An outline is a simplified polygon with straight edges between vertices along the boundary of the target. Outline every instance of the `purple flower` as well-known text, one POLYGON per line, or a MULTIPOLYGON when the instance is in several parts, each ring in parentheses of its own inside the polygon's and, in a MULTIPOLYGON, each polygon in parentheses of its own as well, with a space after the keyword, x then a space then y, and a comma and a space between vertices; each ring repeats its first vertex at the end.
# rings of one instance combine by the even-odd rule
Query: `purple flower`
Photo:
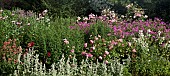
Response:
POLYGON ((70 52, 73 53, 74 53, 74 49, 71 49, 70 52))

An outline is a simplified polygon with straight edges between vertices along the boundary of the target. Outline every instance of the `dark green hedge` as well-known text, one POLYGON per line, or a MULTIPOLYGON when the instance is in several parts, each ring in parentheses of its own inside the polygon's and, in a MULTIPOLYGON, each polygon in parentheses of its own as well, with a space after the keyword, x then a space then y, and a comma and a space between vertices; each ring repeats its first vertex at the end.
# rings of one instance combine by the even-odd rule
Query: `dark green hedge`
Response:
POLYGON ((100 15, 102 9, 106 8, 110 8, 121 14, 125 14, 127 9, 121 4, 123 4, 129 2, 135 2, 145 9, 146 9, 146 14, 148 14, 150 18, 152 18, 157 17, 162 18, 166 21, 169 21, 170 15, 170 0, 1 0, 0 2, 0 6, 1 8, 12 9, 12 7, 18 7, 22 9, 29 10, 33 10, 36 12, 40 12, 45 9, 47 9, 50 11, 51 15, 56 16, 68 17, 77 16, 81 16, 87 15, 91 13, 94 13, 100 15))

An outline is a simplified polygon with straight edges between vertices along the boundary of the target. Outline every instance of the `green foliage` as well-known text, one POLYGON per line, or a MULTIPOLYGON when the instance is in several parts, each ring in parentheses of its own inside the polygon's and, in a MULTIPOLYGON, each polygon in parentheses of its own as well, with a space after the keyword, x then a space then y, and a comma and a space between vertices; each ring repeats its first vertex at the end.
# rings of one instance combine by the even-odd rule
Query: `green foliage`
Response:
POLYGON ((170 5, 170 1, 168 0, 130 0, 131 2, 135 2, 141 6, 142 8, 146 9, 145 13, 146 11, 146 15, 147 13, 150 18, 158 17, 163 19, 168 22, 169 22, 170 15, 169 11, 170 7, 169 3, 170 5))
POLYGON ((115 60, 106 65, 105 63, 101 63, 97 62, 98 63, 89 62, 88 59, 83 60, 80 65, 77 64, 78 62, 75 56, 72 58, 67 58, 62 55, 62 57, 59 61, 58 63, 54 63, 52 64, 50 69, 46 69, 46 65, 39 62, 38 56, 39 56, 38 54, 34 55, 35 54, 35 50, 31 49, 30 48, 30 52, 29 52, 25 55, 23 64, 18 64, 16 69, 13 74, 13 75, 17 76, 18 75, 24 75, 29 76, 31 75, 36 76, 41 75, 39 76, 44 76, 48 75, 53 76, 70 75, 70 76, 77 75, 75 76, 84 75, 82 76, 91 75, 105 75, 110 76, 114 75, 119 76, 123 76, 123 73, 124 65, 120 64, 117 60, 115 60))
POLYGON ((116 13, 107 9, 103 11, 102 16, 97 16, 93 14, 90 14, 89 17, 78 17, 77 22, 74 18, 67 18, 55 17, 55 20, 51 20, 47 13, 48 10, 45 10, 39 14, 34 13, 17 9, 14 11, 4 10, 0 10, 0 48, 0 53, 1 61, 4 61, 0 63, 4 69, 0 69, 1 73, 2 72, 12 73, 13 70, 5 71, 9 68, 15 69, 15 74, 34 75, 41 75, 39 74, 48 75, 52 74, 65 75, 69 74, 74 75, 89 75, 93 74, 100 75, 129 75, 127 76, 136 75, 169 75, 169 70, 170 66, 169 59, 170 52, 169 51, 170 44, 168 36, 170 36, 169 32, 169 25, 162 21, 158 19, 153 20, 145 20, 143 17, 143 11, 133 12, 139 9, 137 7, 131 8, 129 14, 124 18, 118 17, 116 13), (7 58, 14 57, 18 56, 17 67, 11 62, 7 58), (139 18, 133 21, 128 17, 132 14, 138 13, 139 18), (23 51, 17 52, 20 54, 15 54, 15 51, 19 50, 18 46, 22 46, 19 48, 23 51), (74 61, 75 58, 75 64, 71 65, 74 61), (15 44, 12 40, 17 41, 15 44), (4 53, 9 54, 4 56, 4 53), (42 65, 46 65, 43 68, 42 65), (6 57, 6 61, 5 60, 4 57, 6 57), (87 45, 85 46, 85 42, 87 45), (84 63, 84 59, 86 59, 84 63), (12 55, 14 54, 17 56, 12 55))

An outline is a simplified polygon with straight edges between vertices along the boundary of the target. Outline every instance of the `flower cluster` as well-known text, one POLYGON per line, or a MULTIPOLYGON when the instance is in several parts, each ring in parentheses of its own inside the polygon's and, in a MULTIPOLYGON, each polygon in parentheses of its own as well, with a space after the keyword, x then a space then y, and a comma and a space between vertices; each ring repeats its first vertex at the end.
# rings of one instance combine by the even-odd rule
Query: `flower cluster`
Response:
POLYGON ((5 41, 3 44, 2 49, 0 49, 1 51, 2 58, 4 61, 17 63, 18 62, 17 58, 18 60, 18 54, 21 53, 22 53, 22 47, 21 46, 17 46, 16 43, 17 40, 15 39, 11 40, 13 39, 8 39, 8 41, 5 41))

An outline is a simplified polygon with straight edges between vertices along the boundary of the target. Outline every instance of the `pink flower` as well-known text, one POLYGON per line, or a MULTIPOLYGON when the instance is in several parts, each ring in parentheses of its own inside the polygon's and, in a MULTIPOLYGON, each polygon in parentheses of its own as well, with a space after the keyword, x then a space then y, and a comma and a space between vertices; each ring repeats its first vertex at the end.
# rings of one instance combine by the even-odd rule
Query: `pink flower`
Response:
POLYGON ((105 51, 105 54, 108 55, 110 53, 107 51, 105 51))
POLYGON ((113 40, 111 42, 112 45, 117 45, 118 43, 113 40))
POLYGON ((98 40, 99 38, 95 36, 95 40, 98 40))
POLYGON ((131 46, 131 42, 128 42, 128 46, 130 47, 131 46))
POLYGON ((95 46, 94 46, 90 48, 93 50, 95 50, 95 46))
POLYGON ((22 22, 18 22, 15 24, 20 25, 22 24, 22 22))
POLYGON ((106 57, 106 54, 104 54, 103 57, 106 57))
POLYGON ((80 19, 81 21, 81 17, 77 17, 78 22, 80 19))
POLYGON ((87 48, 87 43, 84 43, 84 47, 87 48))
POLYGON ((104 63, 107 64, 108 64, 108 61, 106 59, 104 63))
POLYGON ((92 40, 90 40, 90 43, 93 44, 95 42, 92 40))
POLYGON ((63 39, 65 44, 69 44, 69 41, 67 39, 63 39))
POLYGON ((85 56, 87 53, 83 51, 81 54, 83 56, 85 56))
POLYGON ((28 47, 33 47, 35 43, 34 42, 30 42, 29 44, 28 42, 28 47))
POLYGON ((50 57, 51 56, 51 52, 47 52, 47 56, 50 57))
POLYGON ((93 50, 91 49, 88 51, 93 52, 93 50))
POLYGON ((74 49, 73 49, 69 51, 72 53, 74 53, 74 49))
POLYGON ((123 39, 118 39, 119 42, 123 42, 123 39))
POLYGON ((124 44, 121 45, 124 46, 124 44))
POLYGON ((94 56, 93 55, 89 53, 88 54, 87 52, 86 57, 90 58, 94 56))
POLYGON ((111 33, 108 33, 107 36, 111 36, 111 33))
POLYGON ((133 49, 132 52, 135 52, 133 53, 137 52, 136 49, 133 49))
POLYGON ((109 48, 110 51, 113 47, 113 45, 109 45, 108 49, 109 48))

